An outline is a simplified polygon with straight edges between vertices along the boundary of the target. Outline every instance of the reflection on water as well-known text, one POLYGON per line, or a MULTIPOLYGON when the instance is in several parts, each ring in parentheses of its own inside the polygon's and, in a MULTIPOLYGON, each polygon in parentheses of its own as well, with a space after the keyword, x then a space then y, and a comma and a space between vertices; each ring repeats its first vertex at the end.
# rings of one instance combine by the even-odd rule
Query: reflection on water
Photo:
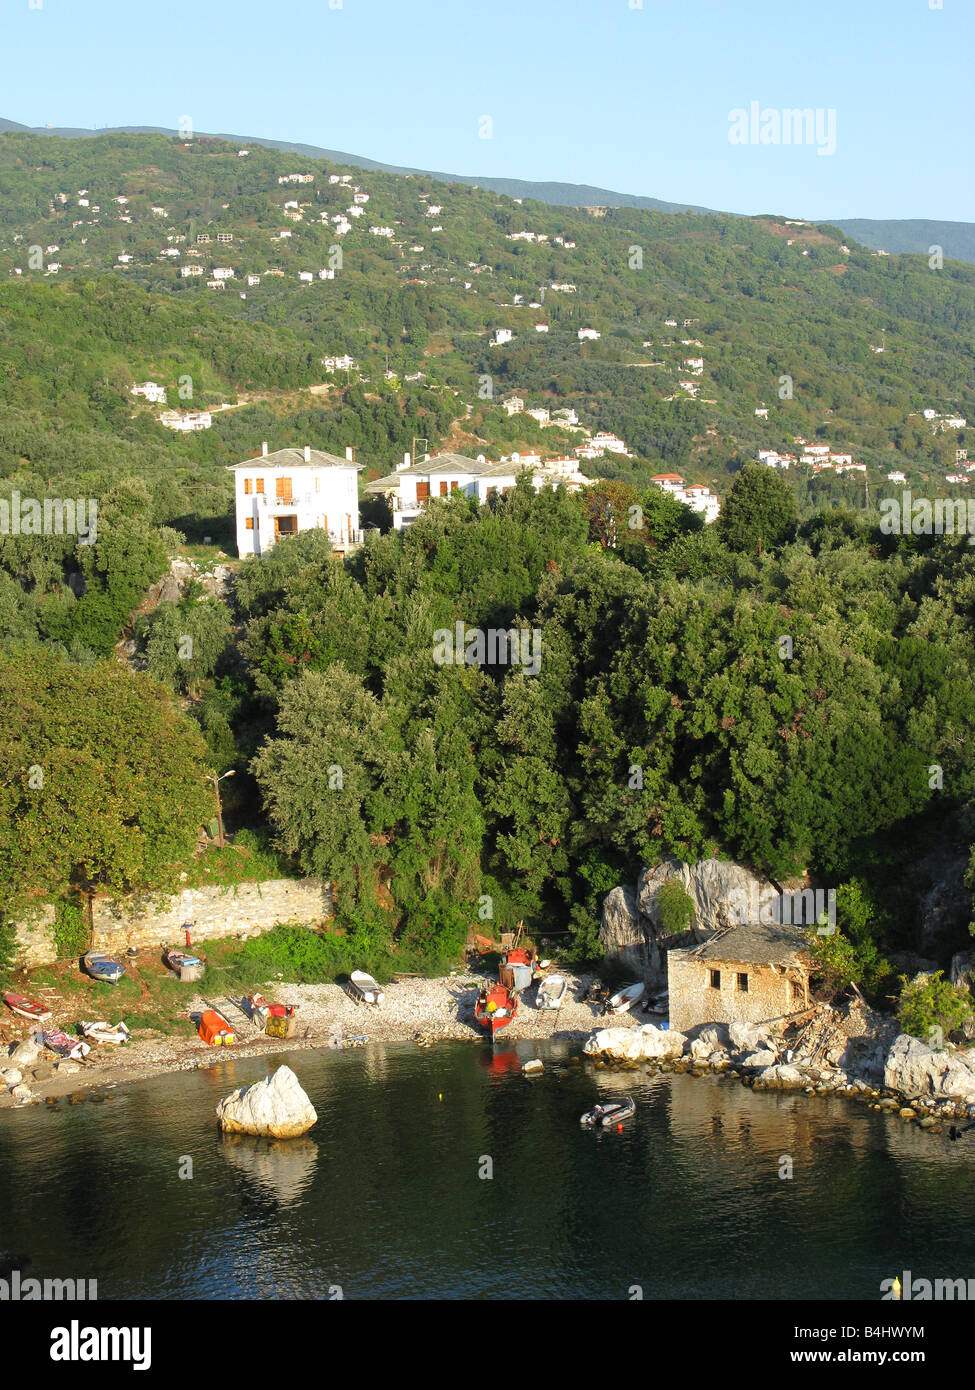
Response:
POLYGON ((255 1189, 283 1206, 290 1206, 298 1201, 313 1179, 319 1149, 315 1141, 307 1136, 285 1140, 260 1138, 241 1134, 226 1134, 221 1136, 221 1149, 228 1161, 246 1176, 255 1189))
POLYGON ((0 1116, 0 1248, 26 1253, 34 1276, 98 1278, 100 1297, 325 1297, 338 1285, 346 1298, 626 1297, 636 1283, 648 1298, 875 1298, 892 1272, 973 1274, 969 1219, 975 1195, 975 1144, 954 1143, 841 1099, 752 1092, 730 1080, 632 1071, 614 1072, 579 1063, 577 1045, 503 1042, 497 1046, 451 1044, 420 1050, 407 1046, 285 1054, 269 1059, 221 1058, 216 1067, 118 1089, 111 1104, 33 1108, 0 1116), (214 1111, 218 1099, 287 1059, 319 1113, 319 1123, 303 1140, 273 1141, 218 1134, 214 1111), (628 1092, 639 1107, 620 1132, 594 1133, 579 1126, 580 1113, 628 1092), (545 1073, 528 1081, 519 1068, 534 1055, 544 1058, 545 1073))

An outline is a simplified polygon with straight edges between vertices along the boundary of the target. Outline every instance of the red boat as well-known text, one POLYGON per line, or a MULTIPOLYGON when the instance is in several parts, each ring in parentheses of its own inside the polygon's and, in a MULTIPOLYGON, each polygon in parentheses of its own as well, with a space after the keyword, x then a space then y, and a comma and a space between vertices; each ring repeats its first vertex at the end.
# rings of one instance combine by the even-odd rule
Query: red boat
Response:
POLYGON ((2 997, 5 1004, 16 1014, 22 1017, 36 1021, 45 1021, 51 1018, 51 1011, 43 1006, 21 995, 10 993, 4 993, 2 997))
POLYGON ((490 987, 482 987, 479 993, 474 1013, 475 1021, 489 1033, 492 1039, 503 1028, 509 1024, 517 1013, 518 1003, 516 995, 504 985, 498 984, 490 987))

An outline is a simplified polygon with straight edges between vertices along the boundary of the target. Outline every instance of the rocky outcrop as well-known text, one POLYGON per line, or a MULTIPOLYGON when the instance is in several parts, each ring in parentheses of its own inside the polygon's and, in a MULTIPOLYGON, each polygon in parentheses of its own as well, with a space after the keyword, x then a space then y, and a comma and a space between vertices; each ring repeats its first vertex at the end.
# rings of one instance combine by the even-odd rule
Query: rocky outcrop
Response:
POLYGON ((637 976, 646 981, 660 977, 662 973, 662 954, 656 934, 651 923, 640 914, 635 891, 630 887, 620 886, 611 890, 604 900, 600 930, 600 939, 606 958, 623 964, 637 976))
POLYGON ((607 1060, 628 1061, 673 1059, 682 1056, 687 1039, 684 1035, 649 1024, 637 1029, 619 1027, 600 1030, 587 1040, 583 1049, 585 1054, 607 1060))
POLYGON ((975 1066, 969 1057, 946 1050, 934 1050, 920 1040, 907 1034, 899 1034, 891 1046, 886 1059, 883 1078, 885 1086, 909 1098, 931 1097, 975 1103, 975 1066))
POLYGON ((282 1066, 263 1080, 238 1090, 219 1102, 216 1111, 221 1129, 226 1133, 245 1134, 281 1139, 297 1137, 306 1133, 317 1121, 317 1114, 294 1074, 287 1066, 282 1066))
POLYGON ((968 857, 945 848, 932 853, 919 862, 914 872, 917 879, 931 884, 919 899, 918 946, 921 951, 938 954, 944 943, 964 929, 971 917, 971 894, 964 881, 968 865, 968 857))
POLYGON ((760 909, 769 910, 773 899, 777 898, 778 890, 769 882, 758 878, 747 869, 733 862, 711 858, 694 864, 684 864, 672 859, 666 859, 652 869, 642 871, 637 886, 637 903, 640 913, 650 921, 658 934, 664 931, 658 902, 660 887, 671 879, 678 879, 694 902, 694 930, 706 936, 721 928, 736 925, 745 919, 741 914, 756 900, 760 909))
POLYGON ((951 959, 949 979, 951 984, 957 986, 963 985, 971 988, 975 980, 975 954, 971 951, 957 952, 951 959))

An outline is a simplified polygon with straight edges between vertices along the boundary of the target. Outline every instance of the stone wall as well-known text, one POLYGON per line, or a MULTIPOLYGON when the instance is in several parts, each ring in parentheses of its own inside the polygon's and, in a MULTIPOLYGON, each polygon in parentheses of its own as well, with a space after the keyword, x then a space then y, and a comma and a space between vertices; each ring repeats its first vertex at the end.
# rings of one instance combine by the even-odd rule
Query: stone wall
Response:
POLYGON ((671 1027, 682 1032, 702 1024, 739 1022, 758 1023, 778 1018, 804 1008, 804 997, 794 998, 789 976, 798 977, 795 970, 787 972, 782 966, 703 959, 682 949, 668 952, 669 1016, 671 1027), (748 976, 748 991, 739 990, 737 977, 739 972, 748 976), (720 988, 710 987, 712 971, 720 971, 720 988))
MULTIPOLYGON (((119 953, 129 947, 150 948, 184 944, 183 922, 191 922, 193 943, 237 935, 256 936, 280 923, 316 926, 333 914, 330 887, 317 878, 299 880, 281 879, 240 884, 232 887, 206 886, 184 890, 176 895, 160 899, 96 901, 93 906, 93 948, 119 953)), ((53 941, 54 908, 45 906, 35 918, 17 925, 16 965, 31 967, 52 963, 57 959, 53 941)))

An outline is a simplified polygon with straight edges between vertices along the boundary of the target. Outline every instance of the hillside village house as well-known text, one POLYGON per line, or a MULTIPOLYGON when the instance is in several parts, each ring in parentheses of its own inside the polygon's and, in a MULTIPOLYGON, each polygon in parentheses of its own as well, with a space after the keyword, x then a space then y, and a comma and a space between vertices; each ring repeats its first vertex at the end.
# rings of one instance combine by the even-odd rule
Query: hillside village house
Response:
POLYGON ((431 498, 444 497, 458 491, 482 504, 497 493, 503 494, 515 485, 518 477, 529 469, 536 492, 543 488, 563 485, 571 490, 590 485, 591 481, 580 473, 576 459, 560 459, 542 464, 538 455, 512 455, 511 459, 493 463, 483 456, 473 459, 453 453, 442 453, 413 464, 408 453, 394 473, 368 483, 364 491, 369 495, 386 497, 392 509, 394 529, 402 529, 413 523, 431 498))
POLYGON ((167 397, 167 388, 150 380, 142 383, 133 385, 130 389, 131 394, 144 397, 147 402, 165 404, 167 397))
POLYGON ((670 1027, 681 1032, 702 1024, 739 1022, 762 1023, 800 1012, 809 1006, 809 976, 811 961, 799 929, 777 925, 746 924, 717 935, 703 945, 686 949, 672 949, 667 953, 670 1027))
POLYGON ((345 459, 310 447, 288 448, 269 453, 265 441, 261 456, 227 467, 234 474, 237 545, 239 556, 266 554, 281 537, 312 529, 326 530, 334 550, 344 552, 360 542, 357 475, 362 466, 355 464, 350 448, 345 459))
POLYGON ((720 512, 720 498, 704 485, 699 484, 686 487, 682 476, 674 474, 654 475, 651 481, 657 486, 693 510, 703 513, 706 524, 716 520, 720 512))

